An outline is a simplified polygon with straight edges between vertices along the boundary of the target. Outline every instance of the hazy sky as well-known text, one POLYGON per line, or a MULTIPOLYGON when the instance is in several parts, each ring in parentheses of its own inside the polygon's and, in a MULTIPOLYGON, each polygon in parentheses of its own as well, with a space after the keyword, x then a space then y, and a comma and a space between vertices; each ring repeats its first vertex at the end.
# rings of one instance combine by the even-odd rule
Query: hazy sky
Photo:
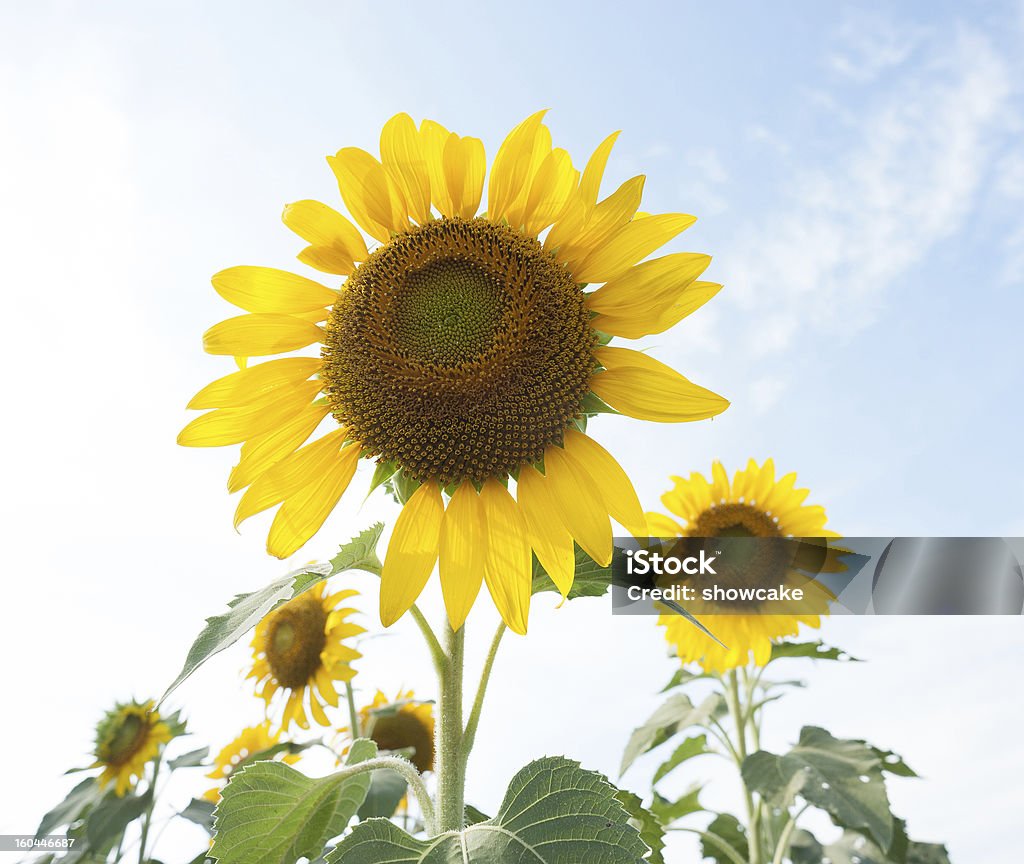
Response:
MULTIPOLYGON (((350 144, 375 149, 381 123, 399 110, 484 138, 489 157, 509 127, 544 106, 556 140, 580 163, 610 130, 624 130, 607 173, 608 189, 639 171, 648 174, 644 209, 692 212, 701 218, 673 247, 715 256, 708 276, 727 288, 693 318, 645 345, 696 381, 730 397, 734 407, 713 422, 669 427, 604 417, 591 428, 633 475, 642 500, 653 509, 669 475, 769 456, 808 485, 843 534, 1024 534, 1020 323, 1024 309, 1024 7, 1019 3, 820 4, 480 3, 38 3, 0 6, 0 241, 3 251, 3 327, 5 623, 0 632, 4 698, 0 833, 26 833, 71 784, 59 772, 85 761, 95 720, 113 699, 157 694, 174 675, 203 618, 289 567, 264 555, 265 519, 234 533, 225 482, 233 451, 186 451, 174 445, 191 394, 230 366, 200 352, 201 331, 232 312, 208 286, 211 273, 237 263, 291 267, 300 245, 279 221, 282 204, 311 196, 338 202, 325 155, 350 144)), ((767 746, 782 747, 809 721, 901 751, 928 780, 897 783, 892 798, 919 838, 949 840, 957 864, 1003 859, 1017 843, 1021 773, 1020 620, 855 620, 830 622, 826 634, 873 663, 807 673, 812 686, 778 708, 767 746)), ((556 610, 549 598, 537 601, 529 638, 508 640, 470 771, 470 800, 492 811, 513 771, 541 753, 564 753, 613 774, 628 733, 657 703, 654 693, 673 671, 650 621, 608 617, 608 604, 588 600, 556 610)), ((198 737, 218 746, 261 712, 237 679, 247 653, 241 646, 203 669, 180 693, 198 737)), ((416 634, 406 623, 365 643, 359 685, 433 693, 428 660, 409 651, 416 634)), ((395 509, 379 494, 362 507, 355 493, 291 564, 329 555, 338 543, 395 509)), ((202 837, 188 827, 165 834, 171 860, 199 850, 202 837)), ((494 615, 484 602, 468 624, 474 651, 489 638, 494 615)), ((368 623, 375 622, 374 580, 358 576, 368 623)), ((641 792, 653 766, 643 764, 625 779, 641 792)), ((731 805, 733 789, 717 790, 708 800, 731 805)))

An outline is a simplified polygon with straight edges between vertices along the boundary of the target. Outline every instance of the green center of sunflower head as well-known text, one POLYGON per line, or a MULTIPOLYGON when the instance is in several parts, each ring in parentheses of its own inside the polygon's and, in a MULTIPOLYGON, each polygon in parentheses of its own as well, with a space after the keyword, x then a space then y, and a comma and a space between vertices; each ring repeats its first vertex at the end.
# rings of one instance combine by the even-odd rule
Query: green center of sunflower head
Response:
POLYGON ((549 445, 562 443, 565 430, 580 413, 596 365, 593 355, 595 338, 582 292, 569 273, 534 239, 483 219, 436 219, 395 237, 375 252, 352 274, 331 313, 323 350, 323 386, 334 415, 370 455, 397 463, 414 481, 436 480, 443 485, 507 477, 524 464, 538 462, 549 445))
POLYGON ((295 690, 305 685, 316 672, 321 663, 321 654, 326 644, 326 631, 327 615, 318 599, 311 595, 303 595, 285 604, 274 612, 266 635, 264 649, 267 661, 272 673, 281 686, 295 690))
POLYGON ((501 285, 485 271, 469 262, 457 259, 438 260, 406 275, 401 297, 394 310, 395 339, 414 359, 442 367, 454 368, 481 357, 492 343, 501 318, 502 306, 501 285))
POLYGON ((100 726, 97 735, 98 743, 96 755, 104 763, 112 765, 121 765, 127 762, 137 753, 145 739, 149 726, 147 718, 129 705, 110 713, 100 726))

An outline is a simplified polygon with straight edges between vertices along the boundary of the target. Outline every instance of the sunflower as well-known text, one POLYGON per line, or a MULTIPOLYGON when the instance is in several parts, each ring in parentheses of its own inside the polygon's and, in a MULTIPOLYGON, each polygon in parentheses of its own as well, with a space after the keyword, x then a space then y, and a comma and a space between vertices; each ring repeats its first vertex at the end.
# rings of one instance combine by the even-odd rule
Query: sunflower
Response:
POLYGON ((98 781, 102 788, 113 784, 115 794, 120 797, 126 794, 136 781, 142 778, 146 765, 157 757, 161 746, 174 737, 171 728, 161 720, 152 700, 141 703, 134 701, 118 704, 107 713, 97 726, 95 752, 96 762, 90 767, 103 767, 98 781))
POLYGON ((245 490, 236 509, 235 523, 277 506, 266 546, 274 556, 289 557, 315 534, 347 489, 362 458, 377 463, 371 487, 391 478, 403 501, 382 568, 381 621, 389 627, 414 604, 437 563, 450 626, 461 627, 484 582, 510 628, 525 633, 531 592, 531 550, 564 594, 574 577, 574 542, 604 565, 612 558, 611 517, 633 533, 645 533, 642 511, 629 478, 611 455, 584 432, 587 416, 609 409, 634 418, 665 422, 702 420, 721 413, 729 403, 644 353, 607 344, 615 336, 631 339, 665 331, 713 297, 722 286, 697 280, 711 260, 706 254, 680 253, 643 260, 692 224, 692 215, 638 213, 645 177, 636 176, 602 199, 598 190, 617 132, 604 139, 580 173, 565 150, 554 146, 541 111, 527 118, 508 134, 491 165, 485 214, 479 216, 487 166, 481 140, 452 133, 436 122, 395 115, 381 131, 380 159, 350 146, 327 158, 354 223, 323 203, 306 199, 285 207, 283 222, 307 243, 298 260, 330 276, 330 286, 276 268, 241 266, 214 275, 214 290, 246 313, 215 324, 203 337, 207 352, 235 357, 243 367, 200 390, 188 407, 205 411, 178 435, 183 446, 241 445, 241 459, 229 475, 229 491, 245 490), (248 358, 293 355, 248 366, 248 358), (314 345, 318 356, 296 355, 314 345))
POLYGON ((393 751, 412 750, 410 760, 421 773, 433 770, 435 753, 433 703, 416 700, 413 690, 399 692, 394 699, 389 699, 383 691, 378 690, 372 702, 360 709, 358 714, 362 736, 373 740, 380 750, 393 751))
POLYGON ((256 679, 256 694, 264 700, 269 711, 279 691, 284 705, 280 723, 281 729, 288 729, 293 722, 303 729, 310 728, 306 713, 307 706, 315 722, 323 726, 331 725, 324 710, 324 704, 338 706, 338 694, 334 687, 334 681, 349 682, 356 673, 350 664, 362 655, 344 641, 365 632, 364 628, 347 620, 356 610, 351 608, 337 608, 339 603, 357 594, 353 589, 325 595, 325 583, 321 582, 268 614, 257 625, 252 643, 253 665, 246 677, 256 679))
MULTIPOLYGON (((776 480, 774 461, 768 458, 761 467, 751 458, 745 470, 737 470, 731 483, 721 462, 713 462, 711 482, 695 471, 688 478, 672 477, 675 487, 660 498, 673 517, 657 513, 647 513, 650 536, 669 537, 812 537, 835 538, 841 535, 825 528, 826 514, 822 506, 804 504, 809 490, 795 488, 795 472, 776 480)), ((769 562, 774 578, 795 583, 804 590, 804 601, 786 614, 758 614, 755 607, 750 614, 736 614, 733 606, 726 610, 712 602, 687 601, 687 609, 701 619, 715 615, 711 629, 726 647, 715 642, 680 616, 670 613, 660 615, 658 623, 666 628, 665 636, 683 663, 699 663, 705 671, 721 673, 748 663, 752 651, 755 664, 764 665, 770 659, 772 640, 796 634, 801 623, 811 627, 820 627, 820 614, 826 614, 833 596, 822 584, 787 570, 780 571, 769 562)), ((845 566, 827 549, 820 569, 831 571, 845 566)))
MULTIPOLYGON (((214 770, 205 776, 218 781, 226 781, 235 770, 253 760, 253 757, 271 758, 263 754, 280 744, 281 730, 271 731, 269 720, 261 724, 245 728, 238 736, 222 748, 214 759, 214 770)), ((220 782, 202 796, 215 804, 220 800, 220 789, 224 784, 220 782)), ((299 754, 287 753, 280 760, 288 764, 293 764, 299 760, 299 754)))

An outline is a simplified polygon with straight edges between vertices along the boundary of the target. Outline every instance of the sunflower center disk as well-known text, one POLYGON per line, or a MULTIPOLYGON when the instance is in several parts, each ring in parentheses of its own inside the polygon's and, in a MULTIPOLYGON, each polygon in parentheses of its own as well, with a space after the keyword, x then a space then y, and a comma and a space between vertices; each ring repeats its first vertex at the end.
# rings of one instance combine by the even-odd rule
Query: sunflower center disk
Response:
POLYGON ((771 516, 755 507, 744 503, 729 503, 716 506, 703 511, 696 520, 690 532, 691 536, 748 538, 753 537, 780 537, 781 532, 777 524, 771 516))
POLYGON ((408 757, 421 773, 433 769, 434 745, 431 732, 413 713, 400 711, 393 714, 374 717, 369 737, 378 745, 379 750, 396 751, 411 749, 415 751, 408 757))
POLYGON ((301 597, 276 611, 274 620, 268 631, 264 648, 270 669, 279 683, 287 688, 296 689, 305 685, 319 667, 321 654, 326 644, 325 632, 327 616, 322 607, 315 599, 301 597))
POLYGON ((325 389, 336 419, 374 456, 394 461, 416 480, 447 484, 506 476, 525 463, 540 460, 546 447, 560 442, 568 425, 578 414, 596 364, 592 354, 595 339, 579 285, 535 240, 482 219, 471 220, 437 219, 396 237, 371 255, 349 280, 330 317, 323 352, 325 389))
POLYGON ((117 765, 122 764, 130 759, 139 748, 146 731, 146 724, 142 717, 135 714, 127 714, 121 720, 107 746, 109 763, 117 765))

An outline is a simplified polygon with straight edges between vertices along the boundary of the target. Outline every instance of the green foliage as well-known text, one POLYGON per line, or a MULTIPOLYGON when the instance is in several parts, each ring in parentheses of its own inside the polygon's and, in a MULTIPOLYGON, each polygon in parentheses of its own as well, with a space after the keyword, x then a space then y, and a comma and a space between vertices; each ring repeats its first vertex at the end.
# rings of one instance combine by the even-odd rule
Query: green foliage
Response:
POLYGON ((822 845, 809 831, 799 830, 794 833, 788 854, 793 864, 822 864, 826 861, 836 864, 951 864, 944 845, 908 841, 895 853, 886 854, 868 838, 856 832, 846 830, 836 843, 822 845))
POLYGON ((778 659, 793 658, 805 658, 819 660, 850 662, 862 662, 857 658, 852 656, 842 649, 828 645, 820 641, 800 642, 784 641, 773 643, 769 663, 778 659))
POLYGON ((697 680, 714 678, 714 676, 708 673, 695 673, 684 667, 680 667, 674 673, 670 680, 660 692, 664 693, 681 685, 697 680))
POLYGON ((696 707, 688 697, 680 693, 673 695, 653 713, 644 725, 634 730, 628 743, 620 767, 620 776, 625 773, 638 757, 663 743, 676 733, 693 726, 702 726, 725 711, 724 698, 718 693, 712 693, 696 707))
MULTIPOLYGON (((588 556, 580 547, 575 546, 575 572, 573 584, 566 599, 575 599, 579 597, 597 597, 605 595, 609 589, 612 581, 612 571, 610 566, 603 567, 588 556)), ((547 592, 559 592, 551 579, 541 566, 538 560, 533 557, 533 568, 532 594, 547 592)))
POLYGON ((642 864, 650 853, 616 795, 617 790, 601 775, 581 769, 578 764, 558 756, 535 761, 517 773, 495 818, 472 825, 462 831, 427 840, 414 838, 389 821, 376 819, 361 823, 326 857, 333 864, 476 864, 642 864))
POLYGON ((619 790, 615 796, 618 801, 630 817, 630 823, 639 833, 641 838, 650 850, 646 858, 649 864, 666 864, 663 854, 664 846, 664 832, 663 822, 653 813, 643 806, 641 798, 632 792, 625 790, 619 790))
MULTIPOLYGON (((209 856, 224 864, 292 864, 300 857, 315 859, 321 855, 328 840, 341 835, 364 800, 370 785, 370 772, 347 777, 337 774, 313 780, 281 762, 261 761, 232 772, 215 812, 215 840, 209 856)), ((353 744, 346 764, 351 766, 377 756, 377 745, 367 739, 358 739, 353 744)))
POLYGON ((373 818, 389 818, 393 816, 407 792, 407 783, 397 772, 386 769, 372 771, 369 787, 365 798, 357 813, 360 822, 373 818))
POLYGON ((384 526, 378 523, 364 531, 343 546, 329 564, 312 565, 292 572, 253 593, 238 595, 228 604, 230 608, 227 613, 209 618, 206 625, 191 647, 182 670, 161 698, 161 702, 209 658, 229 647, 254 628, 263 617, 283 603, 290 600, 322 581, 345 570, 360 569, 379 574, 380 564, 376 554, 376 547, 384 526))
POLYGON ((175 758, 168 761, 167 765, 172 770, 189 767, 197 767, 202 765, 209 754, 209 746, 190 751, 175 758))
POLYGON ((745 829, 736 817, 730 814, 719 814, 707 827, 701 835, 701 848, 703 857, 713 860, 717 864, 745 864, 748 860, 748 842, 745 829))
POLYGON ((129 824, 144 814, 152 801, 152 788, 141 795, 130 793, 118 798, 113 792, 108 792, 90 812, 86 821, 86 838, 89 848, 93 850, 105 849, 120 837, 129 824))
POLYGON ((657 817, 663 825, 667 826, 689 814, 705 811, 699 800, 702 789, 701 785, 693 785, 685 793, 674 801, 665 798, 655 791, 650 809, 657 817))
POLYGON ((193 798, 187 806, 178 815, 187 820, 199 825, 205 829, 209 834, 213 835, 215 805, 209 800, 193 798))
POLYGON ((693 758, 713 752, 707 745, 707 737, 704 733, 684 740, 667 760, 659 766, 651 783, 656 784, 680 765, 693 758))
POLYGON ((82 781, 69 792, 65 799, 44 815, 36 831, 36 838, 52 833, 56 828, 72 824, 82 819, 93 805, 103 797, 103 791, 95 778, 90 777, 82 781))
POLYGON ((747 787, 761 794, 772 806, 789 808, 797 795, 828 813, 835 824, 843 828, 865 832, 883 849, 891 849, 896 833, 882 773, 881 761, 875 750, 862 741, 837 739, 825 730, 817 727, 803 727, 798 745, 781 757, 761 750, 744 760, 742 772, 747 787))

